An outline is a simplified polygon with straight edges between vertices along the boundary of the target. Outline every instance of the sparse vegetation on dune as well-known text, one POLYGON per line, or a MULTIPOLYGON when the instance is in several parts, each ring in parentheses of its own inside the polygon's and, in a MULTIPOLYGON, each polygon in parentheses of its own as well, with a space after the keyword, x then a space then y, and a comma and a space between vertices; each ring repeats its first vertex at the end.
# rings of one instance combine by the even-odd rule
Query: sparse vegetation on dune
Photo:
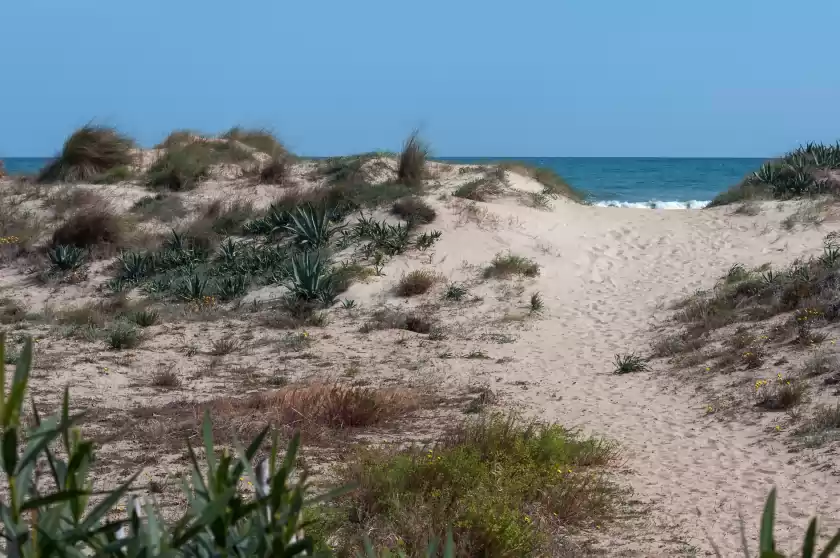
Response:
POLYGON ((834 171, 840 170, 840 142, 834 145, 826 145, 811 143, 796 149, 779 158, 767 162, 737 185, 716 197, 708 207, 713 207, 747 200, 764 199, 774 199, 781 200, 837 193, 840 180, 835 176, 834 171))
POLYGON ((211 153, 203 143, 197 142, 173 144, 152 164, 147 173, 147 182, 149 186, 174 191, 184 191, 193 189, 203 180, 207 178, 212 160, 211 153))
POLYGON ((63 223, 53 232, 52 239, 53 246, 74 246, 78 248, 88 248, 99 245, 107 244, 118 247, 124 239, 126 226, 122 220, 109 210, 95 208, 88 211, 79 211, 63 223))
POLYGON ((542 194, 548 197, 553 198, 563 197, 579 203, 584 203, 587 198, 586 193, 575 188, 568 184, 564 179, 551 169, 544 167, 540 167, 527 163, 515 161, 502 161, 496 164, 498 168, 527 176, 539 182, 543 187, 542 194))
POLYGON ((397 177, 400 182, 415 188, 421 186, 426 174, 426 162, 428 155, 428 147, 419 137, 418 132, 414 131, 406 141, 400 154, 398 160, 397 177))
POLYGON ((258 151, 274 157, 281 157, 287 155, 287 151, 277 138, 269 131, 265 129, 248 129, 240 127, 234 127, 220 136, 223 138, 237 141, 250 147, 258 151))
POLYGON ((510 253, 498 253, 490 264, 484 271, 484 278, 493 278, 506 279, 514 276, 535 277, 539 274, 539 265, 534 261, 528 258, 518 255, 510 253))
POLYGON ((118 169, 128 167, 134 163, 132 152, 135 146, 134 141, 113 128, 100 126, 87 125, 73 132, 65 142, 61 152, 38 175, 37 181, 41 183, 64 182, 78 182, 87 181, 118 169))

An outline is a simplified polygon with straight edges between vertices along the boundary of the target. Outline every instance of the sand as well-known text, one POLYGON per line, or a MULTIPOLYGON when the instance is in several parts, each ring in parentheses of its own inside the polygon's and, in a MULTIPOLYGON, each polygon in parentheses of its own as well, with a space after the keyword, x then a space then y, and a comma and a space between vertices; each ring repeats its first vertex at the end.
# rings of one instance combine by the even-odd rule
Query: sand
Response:
MULTIPOLYGON (((426 378, 439 378, 445 386, 486 385, 501 394, 506 405, 521 405, 531 414, 616 440, 622 447, 624 461, 618 478, 633 490, 629 519, 591 532, 597 546, 611 556, 709 555, 714 540, 725 556, 740 555, 739 513, 743 516, 753 549, 759 518, 769 488, 778 487, 777 535, 784 549, 794 550, 801 541, 809 518, 815 513, 823 517, 823 531, 840 526, 840 479, 837 467, 824 460, 793 459, 784 442, 748 420, 705 417, 705 404, 692 387, 669 375, 661 362, 650 372, 621 376, 611 374, 614 353, 648 350, 657 326, 667 323, 670 303, 698 289, 709 288, 736 261, 751 268, 768 262, 782 267, 798 257, 816 254, 826 233, 840 229, 840 222, 826 221, 821 226, 801 225, 786 231, 781 221, 797 209, 795 205, 765 204, 758 216, 736 215, 731 207, 707 210, 660 210, 590 207, 555 199, 549 211, 527 207, 515 196, 475 205, 445 195, 472 176, 456 172, 457 167, 442 167, 429 200, 439 209, 439 219, 428 228, 444 232, 432 251, 394 258, 383 276, 355 286, 344 296, 357 300, 362 314, 382 305, 416 305, 420 302, 395 299, 389 292, 403 272, 432 267, 451 281, 465 281, 482 300, 442 312, 452 335, 431 349, 411 339, 398 347, 391 343, 397 333, 358 334, 358 322, 333 311, 335 318, 322 335, 321 350, 325 359, 371 363, 365 373, 394 381, 411 381, 413 361, 426 378), (477 270, 500 252, 508 251, 535 259, 542 266, 539 277, 522 281, 477 281, 477 270), (477 348, 487 351, 494 365, 467 359, 432 360, 435 353, 446 349, 461 352, 477 348), (527 297, 538 290, 547 304, 542 317, 522 320, 527 297), (502 330, 516 339, 514 343, 492 343, 492 334, 502 330)), ((138 372, 130 363, 103 377, 99 364, 105 352, 55 377, 43 393, 56 393, 65 380, 73 382, 74 393, 103 405, 122 407, 159 396, 127 389, 138 372)), ((229 324, 169 327, 139 354, 186 369, 193 367, 171 340, 178 334, 200 341, 223 333, 229 324)), ((15 273, 0 273, 4 295, 28 292, 31 305, 43 299, 15 273)), ((512 188, 526 193, 540 189, 530 178, 508 174, 512 188)), ((190 390, 230 390, 230 383, 200 379, 190 390)), ((244 364, 265 362, 266 355, 258 350, 240 359, 244 364)), ((88 287, 67 287, 66 298, 78 297, 88 287)), ((56 352, 69 346, 57 340, 51 345, 56 352)), ((53 294, 51 300, 62 300, 62 293, 53 294)), ((202 197, 213 188, 201 187, 202 197)))

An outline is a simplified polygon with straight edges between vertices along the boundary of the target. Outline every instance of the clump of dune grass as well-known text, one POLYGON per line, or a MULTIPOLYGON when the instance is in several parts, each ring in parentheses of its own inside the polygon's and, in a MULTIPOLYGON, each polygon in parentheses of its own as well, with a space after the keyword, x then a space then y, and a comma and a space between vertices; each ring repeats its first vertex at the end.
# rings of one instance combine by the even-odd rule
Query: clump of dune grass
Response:
POLYGON ((786 377, 780 373, 774 378, 757 380, 755 384, 755 389, 756 405, 767 410, 777 411, 789 409, 801 403, 805 400, 808 388, 807 383, 796 377, 786 377))
POLYGON ((395 292, 398 296, 407 297, 416 296, 428 292, 436 283, 440 281, 440 276, 430 270, 423 269, 411 271, 400 279, 395 287, 395 292))
POLYGON ((154 387, 169 389, 181 388, 183 382, 174 367, 170 366, 171 367, 162 367, 152 376, 151 385, 154 387))
POLYGON ((119 322, 106 332, 106 341, 109 348, 113 350, 120 350, 136 348, 141 343, 141 338, 134 325, 124 322, 119 322))
POLYGON ((429 314, 418 311, 408 313, 391 308, 384 308, 376 311, 366 323, 361 328, 361 333, 368 333, 374 331, 392 329, 399 329, 421 334, 429 334, 435 326, 435 322, 429 314))
POLYGON ((425 166, 428 155, 428 148, 420 139, 416 130, 407 139, 399 156, 397 172, 398 181, 414 188, 421 186, 426 172, 425 166))
POLYGON ((124 238, 125 228, 124 221, 109 210, 93 208, 87 211, 81 210, 73 215, 56 229, 52 236, 52 246, 60 245, 73 246, 80 248, 86 248, 98 245, 108 244, 119 247, 124 238))
POLYGON ((437 216, 435 209, 433 208, 421 198, 413 197, 408 197, 395 201, 390 212, 411 224, 421 225, 428 224, 434 221, 437 216))
POLYGON ((269 131, 265 129, 249 129, 236 126, 230 129, 222 135, 223 138, 237 141, 258 151, 269 155, 273 157, 279 157, 287 155, 287 151, 278 139, 269 131))
POLYGON ((535 277, 539 275, 539 264, 528 258, 511 253, 499 253, 494 257, 489 266, 485 269, 483 274, 485 278, 491 278, 506 279, 515 276, 535 277))
POLYGON ((69 182, 77 182, 86 181, 109 172, 118 167, 127 167, 133 164, 132 150, 135 146, 134 141, 113 128, 101 126, 87 125, 72 133, 65 142, 60 153, 42 169, 37 178, 38 183, 69 182))
POLYGON ((811 416, 798 428, 795 433, 804 438, 804 444, 808 447, 818 447, 832 440, 840 440, 840 404, 834 406, 824 405, 818 405, 811 416))
POLYGON ((204 142, 193 142, 191 143, 177 144, 170 147, 152 164, 147 172, 146 181, 149 186, 176 191, 184 191, 193 189, 208 176, 210 166, 213 162, 213 154, 204 142))
POLYGON ((614 515, 620 493, 601 471, 618 456, 614 445, 600 440, 581 436, 554 424, 526 422, 514 416, 493 414, 466 421, 429 447, 389 448, 362 448, 339 469, 342 482, 358 488, 326 506, 318 529, 336 535, 338 555, 352 555, 362 551, 365 538, 370 538, 373 545, 410 556, 423 556, 430 536, 441 538, 452 528, 460 556, 529 556, 550 555, 563 535, 576 528, 604 522, 614 515), (355 519, 351 522, 345 521, 350 513, 355 519))
POLYGON ((624 354, 616 354, 613 361, 614 367, 613 373, 618 375, 636 372, 646 371, 649 368, 646 359, 634 353, 626 353, 624 354))
POLYGON ((133 204, 130 211, 135 214, 143 218, 155 218, 162 222, 167 223, 185 217, 188 213, 181 197, 176 194, 165 192, 159 192, 159 193, 141 198, 133 204))
POLYGON ((199 132, 187 129, 173 130, 164 140, 155 146, 156 149, 167 149, 184 145, 198 140, 202 136, 199 132))
POLYGON ((470 181, 460 186, 453 192, 453 196, 480 202, 486 202, 492 198, 500 195, 504 192, 504 188, 503 184, 494 178, 485 176, 470 181))

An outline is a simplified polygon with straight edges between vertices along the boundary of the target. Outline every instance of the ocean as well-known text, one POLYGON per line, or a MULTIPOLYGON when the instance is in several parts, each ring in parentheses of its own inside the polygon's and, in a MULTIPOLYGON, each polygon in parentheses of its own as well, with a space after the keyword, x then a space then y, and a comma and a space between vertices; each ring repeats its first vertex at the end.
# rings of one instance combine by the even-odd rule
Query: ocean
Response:
MULTIPOLYGON (((502 160, 516 160, 552 169, 574 187, 587 193, 591 202, 597 205, 627 207, 677 209, 703 207, 719 193, 739 182, 744 176, 759 168, 765 159, 741 158, 541 158, 474 158, 442 157, 436 159, 459 163, 483 163, 502 160)), ((8 173, 15 174, 36 172, 49 160, 44 158, 6 158, 4 162, 8 173)))

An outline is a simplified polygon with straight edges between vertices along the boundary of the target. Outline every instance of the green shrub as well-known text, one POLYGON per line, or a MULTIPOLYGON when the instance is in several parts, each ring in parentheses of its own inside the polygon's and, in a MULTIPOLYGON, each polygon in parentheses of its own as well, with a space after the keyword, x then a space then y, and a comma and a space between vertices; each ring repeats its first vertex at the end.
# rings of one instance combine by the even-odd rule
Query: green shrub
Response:
POLYGON ((484 270, 484 278, 495 278, 506 279, 516 275, 528 277, 535 277, 539 275, 539 265, 534 261, 525 257, 509 253, 505 254, 499 253, 494 258, 489 266, 484 270))
POLYGON ((117 322, 106 334, 106 339, 109 349, 116 350, 131 349, 138 346, 141 339, 136 329, 133 325, 123 322, 117 322))
POLYGON ((47 254, 48 258, 53 269, 63 271, 67 271, 79 268, 86 262, 86 254, 84 250, 74 246, 61 245, 57 245, 52 248, 48 249, 47 254))
POLYGON ((146 179, 149 186, 159 188, 163 188, 174 191, 184 191, 193 189, 208 176, 210 166, 213 162, 213 154, 204 142, 191 142, 169 147, 149 168, 146 179))
POLYGON ((133 313, 131 316, 132 321, 139 326, 144 328, 153 326, 159 321, 160 315, 158 311, 154 310, 143 310, 133 313))
POLYGON ((512 416, 491 415, 464 423, 427 449, 416 447, 403 450, 364 449, 341 470, 342 481, 358 486, 357 490, 337 500, 328 516, 333 522, 326 530, 337 534, 340 555, 350 555, 361 550, 364 535, 370 535, 373 544, 411 556, 422 555, 430 534, 439 538, 452 526, 459 555, 497 557, 546 555, 552 539, 560 533, 573 527, 606 519, 614 513, 617 491, 597 469, 616 458, 615 446, 599 440, 582 438, 554 424, 526 423, 512 416), (344 520, 352 514, 354 522, 344 520))
POLYGON ((634 353, 628 353, 626 354, 616 354, 614 358, 614 374, 624 374, 649 370, 646 359, 634 353))
POLYGON ((426 175, 425 167, 428 154, 428 147, 420 140, 415 130, 407 139, 399 156, 397 173, 398 181, 414 188, 422 186, 422 182, 426 175))
POLYGON ((284 225, 285 230, 291 234, 293 242, 298 246, 307 250, 316 249, 327 245, 335 234, 340 231, 343 227, 332 222, 332 214, 323 207, 314 207, 309 205, 304 207, 299 207, 287 216, 288 224, 284 225))
POLYGON ((293 298, 307 302, 317 301, 326 306, 332 305, 335 301, 337 295, 332 274, 328 264, 322 256, 314 252, 303 252, 294 256, 291 261, 291 275, 288 287, 293 298))
POLYGON ((131 180, 134 176, 134 171, 128 166, 121 166, 115 167, 103 173, 94 176, 89 180, 94 184, 115 184, 131 180))
POLYGON ((58 156, 44 167, 36 180, 41 183, 86 181, 114 170, 119 167, 127 167, 133 164, 132 150, 135 146, 133 140, 123 135, 114 128, 98 126, 87 125, 75 131, 66 141, 58 156))

